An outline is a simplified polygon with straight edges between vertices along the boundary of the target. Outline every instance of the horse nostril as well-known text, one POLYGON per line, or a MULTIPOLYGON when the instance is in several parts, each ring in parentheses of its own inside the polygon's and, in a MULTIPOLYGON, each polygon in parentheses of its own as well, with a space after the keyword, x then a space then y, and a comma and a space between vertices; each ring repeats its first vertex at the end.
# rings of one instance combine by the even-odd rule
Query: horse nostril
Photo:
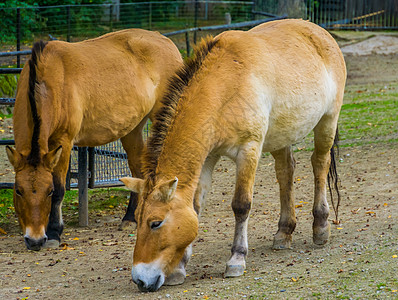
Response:
POLYGON ((148 291, 147 288, 146 284, 141 280, 139 278, 136 283, 140 291, 146 292, 148 291))
POLYGON ((42 238, 39 240, 34 239, 27 237, 25 237, 24 240, 26 245, 29 250, 38 251, 40 250, 42 246, 46 243, 47 239, 47 237, 42 238))
POLYGON ((42 240, 41 246, 44 246, 48 240, 47 236, 45 236, 42 240))

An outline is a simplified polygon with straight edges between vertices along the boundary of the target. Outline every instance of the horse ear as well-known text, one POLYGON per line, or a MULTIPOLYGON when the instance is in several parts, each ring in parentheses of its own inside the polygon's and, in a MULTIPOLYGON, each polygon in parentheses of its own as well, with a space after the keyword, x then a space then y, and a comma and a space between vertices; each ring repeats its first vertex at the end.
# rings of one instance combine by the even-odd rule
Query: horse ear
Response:
POLYGON ((49 168, 51 171, 56 166, 58 162, 62 152, 62 146, 60 146, 55 149, 44 155, 43 159, 45 166, 49 168))
POLYGON ((137 193, 141 193, 142 189, 143 191, 144 184, 144 180, 139 178, 124 177, 119 179, 121 181, 122 181, 125 186, 130 190, 137 193))
POLYGON ((173 197, 175 193, 178 183, 178 179, 176 176, 174 179, 167 181, 164 183, 163 183, 158 187, 163 196, 163 200, 166 202, 170 201, 173 197))
POLYGON ((7 146, 6 147, 6 151, 8 158, 10 162, 13 166, 15 169, 17 165, 18 165, 21 160, 21 154, 18 153, 13 147, 7 146))

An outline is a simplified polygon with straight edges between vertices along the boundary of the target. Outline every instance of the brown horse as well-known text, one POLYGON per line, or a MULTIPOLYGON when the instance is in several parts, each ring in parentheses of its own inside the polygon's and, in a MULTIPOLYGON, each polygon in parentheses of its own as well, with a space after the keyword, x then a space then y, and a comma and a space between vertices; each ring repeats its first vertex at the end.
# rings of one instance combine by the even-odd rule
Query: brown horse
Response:
MULTIPOLYGON (((24 235, 27 249, 38 250, 48 241, 47 245, 58 246, 63 228, 61 205, 64 196, 66 176, 72 146, 97 146, 111 142, 120 138, 128 156, 128 161, 133 176, 142 177, 139 158, 143 147, 142 131, 147 119, 159 106, 169 79, 182 64, 182 58, 176 46, 167 38, 158 33, 137 29, 130 29, 104 35, 98 38, 76 43, 53 41, 46 44, 40 41, 33 46, 31 59, 23 68, 18 84, 14 115, 15 149, 7 147, 8 157, 16 172, 14 194, 14 204, 24 235)), ((132 220, 131 211, 128 210, 124 220, 132 220)))
POLYGON ((248 218, 251 206, 256 168, 262 151, 271 152, 276 161, 275 169, 280 188, 281 214, 273 245, 274 249, 290 248, 296 221, 293 194, 293 172, 295 165, 291 146, 313 130, 315 145, 312 161, 315 180, 313 239, 315 244, 325 244, 330 236, 329 211, 326 197, 328 173, 337 174, 330 166, 338 119, 343 97, 346 75, 344 59, 336 42, 325 30, 309 22, 298 20, 271 21, 247 32, 229 31, 203 42, 196 52, 196 56, 179 71, 170 87, 163 108, 157 116, 144 160, 144 179, 122 178, 126 186, 140 195, 136 212, 137 226, 137 239, 134 251, 132 271, 132 279, 142 291, 155 291, 163 284, 181 284, 185 278, 185 266, 191 254, 191 244, 197 235, 200 204, 210 187, 212 171, 221 154, 229 157, 236 162, 236 185, 232 205, 236 223, 231 256, 227 263, 225 277, 242 275, 245 268, 245 258, 248 252, 247 233, 248 218))

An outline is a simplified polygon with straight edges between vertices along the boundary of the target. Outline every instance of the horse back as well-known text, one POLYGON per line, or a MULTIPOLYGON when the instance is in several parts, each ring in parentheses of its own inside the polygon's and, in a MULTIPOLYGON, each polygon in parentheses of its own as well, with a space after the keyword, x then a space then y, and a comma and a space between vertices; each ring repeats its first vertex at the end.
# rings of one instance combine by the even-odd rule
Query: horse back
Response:
MULTIPOLYGON (((37 84, 41 90, 37 95, 39 114, 43 120, 44 126, 42 132, 43 139, 51 137, 55 139, 60 138, 59 134, 66 135, 78 145, 93 146, 103 144, 117 139, 124 136, 137 126, 146 115, 150 114, 156 103, 165 91, 168 79, 181 64, 182 60, 178 50, 171 41, 158 33, 135 29, 129 29, 118 32, 110 33, 94 39, 76 43, 70 43, 59 41, 52 41, 47 44, 42 53, 37 66, 37 84)), ((23 71, 17 97, 16 114, 24 114, 24 110, 29 111, 29 105, 26 100, 28 91, 27 77, 28 71, 23 71)), ((16 125, 16 140, 19 132, 29 124, 29 118, 24 120, 18 116, 14 118, 16 125)))
POLYGON ((227 84, 235 86, 234 99, 227 97, 228 105, 223 104, 223 119, 228 118, 225 123, 230 125, 231 136, 241 135, 240 143, 244 143, 244 139, 264 139, 264 151, 273 151, 295 143, 308 134, 318 123, 323 116, 328 115, 337 120, 342 103, 346 74, 344 59, 336 42, 327 32, 318 26, 309 22, 300 20, 285 20, 270 22, 256 27, 248 32, 234 31, 223 33, 215 38, 219 41, 217 46, 222 49, 223 54, 219 54, 219 58, 225 60, 224 65, 235 66, 236 78, 227 84))

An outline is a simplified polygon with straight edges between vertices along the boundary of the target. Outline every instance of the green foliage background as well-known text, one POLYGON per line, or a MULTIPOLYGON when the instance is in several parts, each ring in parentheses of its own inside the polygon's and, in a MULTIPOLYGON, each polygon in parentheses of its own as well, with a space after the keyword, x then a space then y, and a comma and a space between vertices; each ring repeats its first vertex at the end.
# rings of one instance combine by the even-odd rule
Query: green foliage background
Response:
MULTIPOLYGON (((10 42, 16 39, 17 24, 16 20, 17 16, 17 7, 22 8, 20 11, 21 17, 21 36, 22 40, 27 39, 32 37, 32 31, 41 29, 42 28, 54 29, 58 26, 65 26, 67 20, 64 18, 49 18, 49 17, 63 12, 66 8, 60 7, 54 8, 50 10, 41 8, 46 6, 67 5, 99 4, 103 4, 109 2, 108 0, 66 0, 62 1, 58 0, 29 0, 25 1, 17 0, 8 0, 0 4, 0 42, 10 42)), ((86 7, 82 7, 77 11, 75 11, 75 18, 87 18, 85 13, 86 7)), ((90 18, 99 17, 95 15, 90 18)), ((92 20, 84 20, 88 22, 92 20)))

